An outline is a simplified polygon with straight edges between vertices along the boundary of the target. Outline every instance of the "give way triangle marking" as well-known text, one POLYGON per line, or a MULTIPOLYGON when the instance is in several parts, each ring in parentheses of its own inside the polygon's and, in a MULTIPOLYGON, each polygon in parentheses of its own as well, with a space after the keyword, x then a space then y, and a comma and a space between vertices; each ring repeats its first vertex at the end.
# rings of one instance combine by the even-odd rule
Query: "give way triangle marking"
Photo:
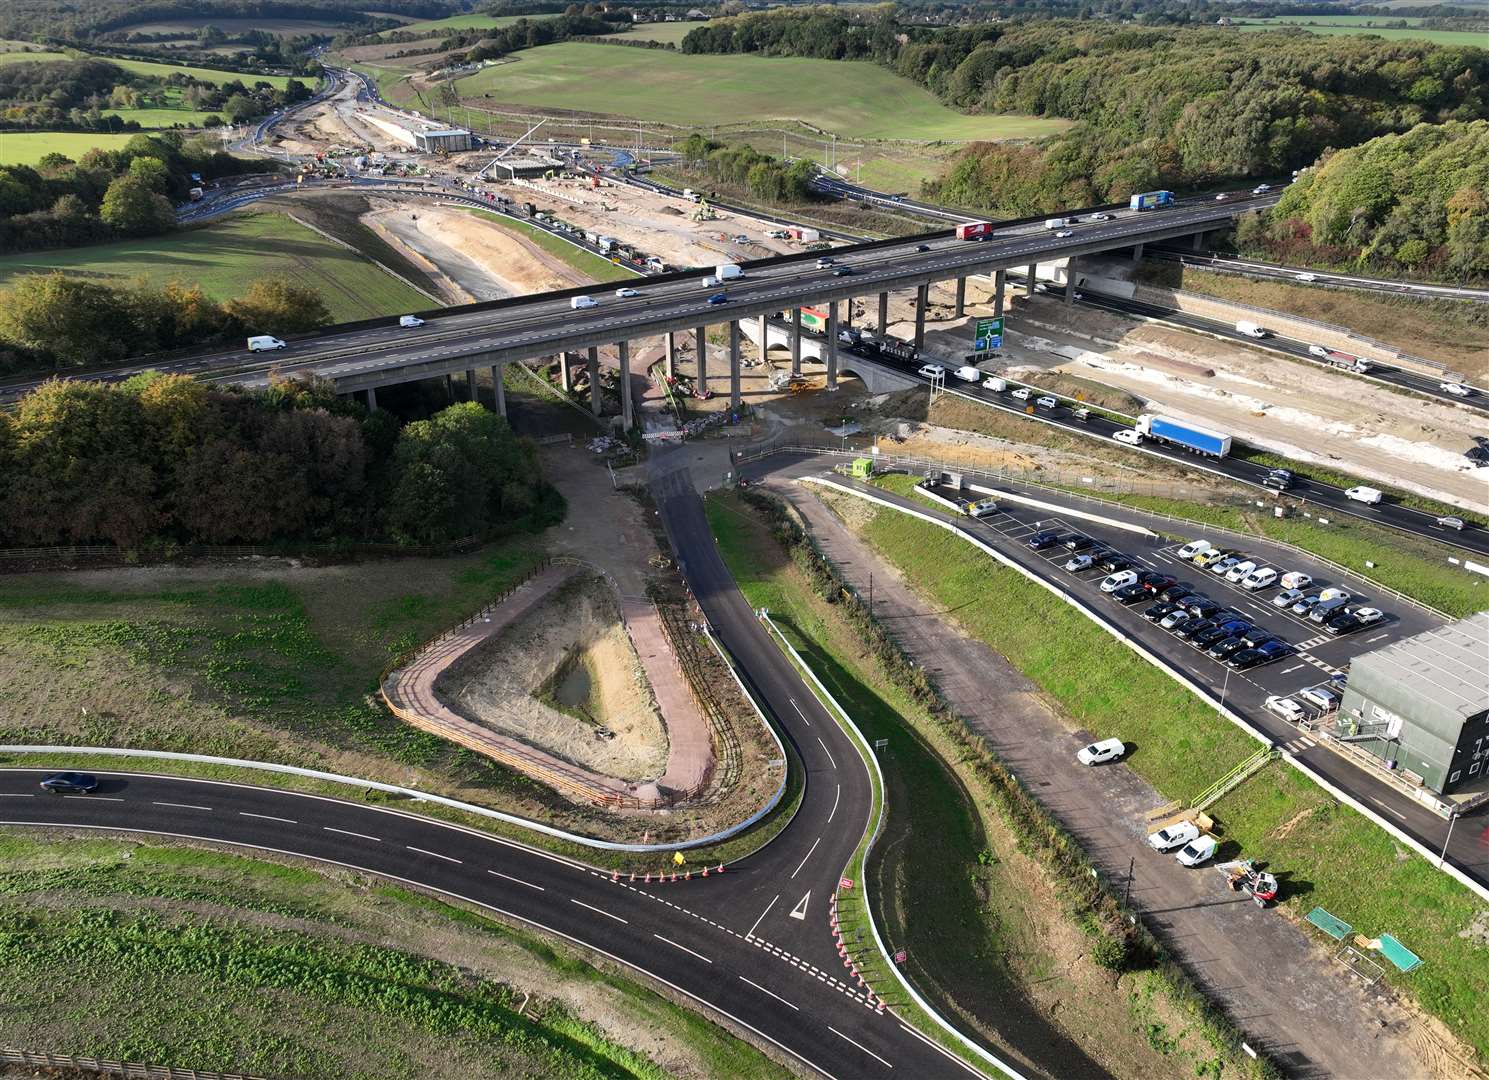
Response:
POLYGON ((805 921, 807 907, 810 895, 809 890, 802 898, 789 914, 790 918, 805 921))

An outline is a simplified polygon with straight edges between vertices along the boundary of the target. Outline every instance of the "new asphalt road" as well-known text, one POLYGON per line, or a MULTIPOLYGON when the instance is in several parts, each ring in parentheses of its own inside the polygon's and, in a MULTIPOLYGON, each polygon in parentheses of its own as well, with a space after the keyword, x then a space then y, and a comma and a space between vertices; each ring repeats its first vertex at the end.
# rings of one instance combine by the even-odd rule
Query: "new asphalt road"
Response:
POLYGON ((1384 279, 1275 264, 1230 256, 1212 251, 1190 252, 1165 247, 1148 251, 1149 256, 1222 272, 1238 273, 1244 276, 1302 282, 1319 287, 1349 289, 1423 298, 1446 298, 1489 302, 1489 289, 1454 286, 1411 281, 1384 279))
MULTIPOLYGON (((38 790, 38 769, 0 769, 0 824, 71 826, 192 838, 304 856, 449 894, 584 945, 663 982, 729 1024, 823 1075, 839 1078, 977 1076, 976 1072, 905 1024, 895 1012, 905 999, 886 987, 891 1007, 880 1013, 840 958, 829 921, 832 897, 846 910, 861 903, 861 883, 839 880, 870 821, 870 775, 853 744, 801 679, 738 592, 715 550, 699 499, 685 471, 658 480, 654 493, 695 595, 761 705, 799 756, 805 773, 805 795, 789 827, 760 852, 708 877, 662 884, 612 880, 610 875, 536 849, 389 808, 241 785, 126 773, 108 773, 96 794, 54 797, 38 790)), ((872 940, 848 939, 849 952, 860 959, 875 954, 872 940)), ((653 870, 672 865, 658 855, 653 870)))

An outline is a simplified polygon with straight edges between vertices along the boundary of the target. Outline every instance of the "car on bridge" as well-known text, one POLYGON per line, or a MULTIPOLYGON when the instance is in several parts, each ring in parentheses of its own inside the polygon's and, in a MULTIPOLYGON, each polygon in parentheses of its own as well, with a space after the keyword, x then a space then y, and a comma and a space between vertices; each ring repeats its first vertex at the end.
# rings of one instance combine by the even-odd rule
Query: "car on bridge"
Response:
POLYGON ((727 294, 723 293, 718 293, 709 297, 707 301, 708 305, 713 306, 721 305, 728 302, 727 294))

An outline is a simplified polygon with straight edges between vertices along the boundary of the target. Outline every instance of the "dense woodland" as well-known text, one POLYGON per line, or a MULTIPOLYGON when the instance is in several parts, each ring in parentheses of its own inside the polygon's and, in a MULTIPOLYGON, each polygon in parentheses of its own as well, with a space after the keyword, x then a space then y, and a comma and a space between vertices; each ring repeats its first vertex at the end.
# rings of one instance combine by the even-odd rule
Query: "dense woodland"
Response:
POLYGON ((165 232, 175 228, 174 204, 185 201, 197 173, 203 182, 240 173, 263 170, 264 164, 237 158, 222 151, 218 140, 208 137, 184 138, 174 131, 137 134, 118 150, 92 149, 76 162, 60 154, 48 154, 35 167, 24 165, 0 166, 0 252, 66 247, 165 232))
POLYGON ((506 422, 475 403, 458 404, 400 429, 394 416, 337 398, 328 384, 280 380, 259 393, 209 386, 186 377, 148 373, 116 386, 53 380, 22 400, 14 413, 0 415, 0 472, 7 494, 0 506, 0 544, 11 546, 109 542, 131 549, 192 544, 381 541, 419 545, 542 527, 562 519, 563 499, 541 479, 533 445, 514 436, 506 422))
POLYGON ((795 203, 807 201, 811 196, 809 184, 816 171, 813 163, 806 158, 789 164, 746 145, 727 145, 694 133, 678 146, 678 151, 691 168, 719 182, 746 190, 757 199, 773 203, 795 203))

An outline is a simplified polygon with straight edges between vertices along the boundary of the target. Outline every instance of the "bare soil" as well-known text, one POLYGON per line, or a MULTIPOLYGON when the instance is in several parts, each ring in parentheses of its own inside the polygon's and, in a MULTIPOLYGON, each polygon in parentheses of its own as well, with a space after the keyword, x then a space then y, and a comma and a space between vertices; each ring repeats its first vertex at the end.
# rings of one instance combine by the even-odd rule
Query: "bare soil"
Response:
POLYGON ((602 578, 588 574, 558 589, 527 617, 470 653, 441 677, 436 690, 462 714, 495 731, 557 755, 588 770, 634 782, 657 779, 667 769, 668 737, 638 658, 625 631, 613 591, 602 578), (589 718, 553 707, 539 696, 562 667, 577 657, 596 680, 602 715, 589 718))

